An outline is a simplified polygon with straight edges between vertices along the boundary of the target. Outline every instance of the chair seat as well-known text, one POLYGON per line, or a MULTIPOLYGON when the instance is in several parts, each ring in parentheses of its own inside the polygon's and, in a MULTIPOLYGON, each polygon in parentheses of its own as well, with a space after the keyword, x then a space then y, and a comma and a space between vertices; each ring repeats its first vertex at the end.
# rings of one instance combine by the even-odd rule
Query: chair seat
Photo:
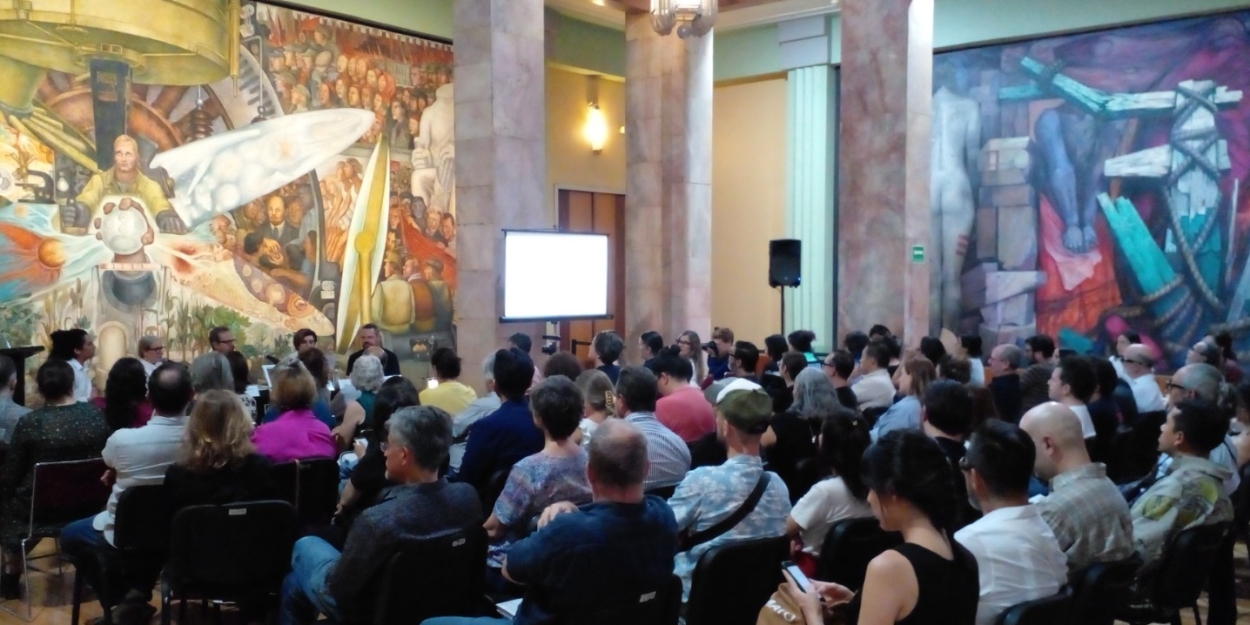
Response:
POLYGON ((1117 610, 1116 619, 1134 625, 1144 625, 1154 623, 1170 623, 1178 616, 1178 610, 1163 608, 1147 603, 1130 603, 1117 610))

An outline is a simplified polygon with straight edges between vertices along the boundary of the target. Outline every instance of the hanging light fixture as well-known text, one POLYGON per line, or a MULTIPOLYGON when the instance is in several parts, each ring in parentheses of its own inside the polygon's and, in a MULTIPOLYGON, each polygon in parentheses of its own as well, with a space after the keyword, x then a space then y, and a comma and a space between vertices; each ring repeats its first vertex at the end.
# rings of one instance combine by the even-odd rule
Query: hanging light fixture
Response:
POLYGON ((651 0, 651 9, 654 30, 661 35, 669 35, 676 26, 678 36, 684 39, 692 35, 702 36, 710 32, 716 19, 718 0, 651 0))
POLYGON ((600 76, 590 74, 587 78, 586 89, 586 97, 588 104, 588 112, 583 131, 583 135, 591 147, 593 153, 597 155, 602 152, 608 136, 608 126, 606 116, 599 106, 599 92, 600 76))

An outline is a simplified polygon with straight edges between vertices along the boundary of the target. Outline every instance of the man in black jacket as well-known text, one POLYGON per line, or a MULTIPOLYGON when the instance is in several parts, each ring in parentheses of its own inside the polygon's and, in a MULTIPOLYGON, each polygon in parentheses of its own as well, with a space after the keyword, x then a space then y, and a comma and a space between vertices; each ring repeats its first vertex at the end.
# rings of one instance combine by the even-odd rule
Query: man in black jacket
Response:
POLYGON ((385 353, 385 359, 381 358, 383 366, 383 371, 386 376, 401 375, 398 357, 395 353, 382 347, 381 343, 382 337, 379 329, 375 324, 369 323, 360 328, 358 335, 362 348, 358 351, 350 355, 347 363, 346 374, 350 375, 356 360, 368 350, 373 347, 378 347, 385 353))

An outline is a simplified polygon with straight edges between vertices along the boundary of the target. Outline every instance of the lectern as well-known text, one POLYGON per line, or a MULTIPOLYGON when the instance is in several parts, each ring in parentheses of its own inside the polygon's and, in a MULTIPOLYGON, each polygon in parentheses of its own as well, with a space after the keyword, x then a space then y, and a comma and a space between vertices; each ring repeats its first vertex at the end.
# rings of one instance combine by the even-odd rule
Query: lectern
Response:
POLYGON ((13 394, 13 401, 20 405, 25 405, 24 399, 25 381, 25 361, 31 356, 40 353, 46 349, 42 346, 27 346, 23 347, 0 348, 0 354, 9 357, 14 361, 17 373, 16 378, 16 385, 13 394))

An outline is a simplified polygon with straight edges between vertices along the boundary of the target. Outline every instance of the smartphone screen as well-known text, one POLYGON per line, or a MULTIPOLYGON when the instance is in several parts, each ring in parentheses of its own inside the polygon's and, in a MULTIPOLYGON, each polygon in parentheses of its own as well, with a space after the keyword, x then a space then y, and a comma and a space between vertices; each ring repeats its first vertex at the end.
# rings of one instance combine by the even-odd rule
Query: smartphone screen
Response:
POLYGON ((788 573, 802 592, 806 592, 811 585, 810 581, 802 571, 799 566, 794 563, 786 560, 782 565, 783 570, 788 573))

